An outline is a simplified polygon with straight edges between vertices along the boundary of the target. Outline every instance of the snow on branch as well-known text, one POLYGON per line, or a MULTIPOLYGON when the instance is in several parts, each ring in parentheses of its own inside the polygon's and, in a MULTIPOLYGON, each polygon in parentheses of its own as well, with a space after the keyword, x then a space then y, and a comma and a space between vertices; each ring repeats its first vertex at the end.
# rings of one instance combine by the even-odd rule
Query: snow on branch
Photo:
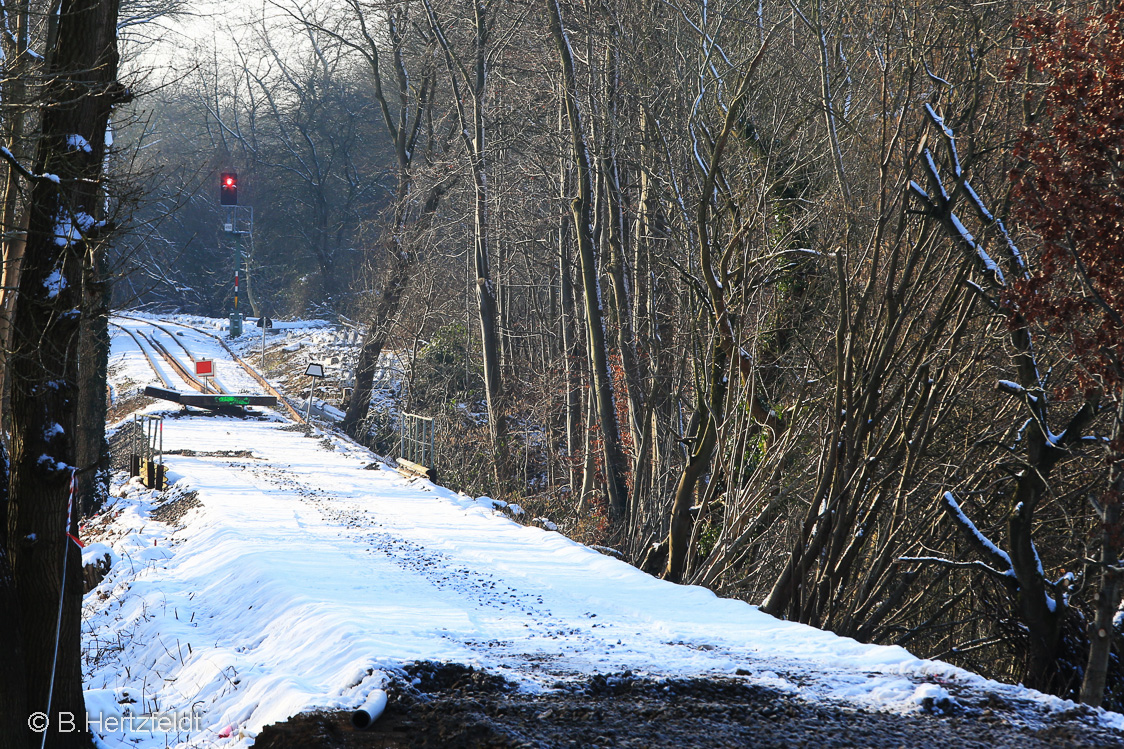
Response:
POLYGON ((944 204, 949 203, 949 195, 943 184, 933 157, 929 149, 925 147, 923 154, 926 164, 927 173, 935 191, 939 194, 944 204))
POLYGON ((921 62, 928 77, 934 82, 954 89, 954 86, 949 81, 935 74, 930 68, 927 62, 923 58, 921 62))
MULTIPOLYGON (((1021 397, 1026 396, 1028 392, 1026 388, 1019 384, 1009 380, 999 380, 997 384, 997 389, 1008 394, 1021 397)), ((1030 398, 1034 398, 1034 396, 1029 396, 1030 398)))
POLYGON ((1096 436, 1082 434, 1101 410, 1100 403, 1095 396, 1087 398, 1065 427, 1060 435, 1049 435, 1052 443, 1057 447, 1065 448, 1072 444, 1086 443, 1099 441, 1096 436))
POLYGON ((964 534, 977 553, 984 557, 988 562, 988 566, 994 569, 1004 577, 1014 580, 1015 576, 1012 563, 1009 555, 983 534, 963 511, 959 503, 950 491, 945 491, 941 498, 942 506, 946 513, 964 534))
POLYGON ((1000 571, 978 560, 968 561, 959 561, 947 559, 942 557, 921 556, 919 557, 899 557, 896 562, 903 563, 913 563, 932 564, 952 568, 963 568, 980 570, 997 578, 1008 584, 1014 577, 1010 571, 1000 571))
MULTIPOLYGON (((1024 278, 1029 278, 1029 272, 1022 254, 1012 239, 1004 223, 989 211, 965 175, 956 146, 955 134, 943 119, 927 102, 924 106, 927 117, 941 133, 948 149, 954 175, 958 183, 956 192, 962 191, 980 221, 987 226, 994 226, 1003 238, 1008 252, 1015 267, 1024 278)), ((977 255, 986 269, 992 273, 1000 286, 1005 286, 1006 282, 999 267, 983 248, 967 230, 951 208, 949 196, 945 189, 930 151, 926 148, 923 153, 926 170, 930 180, 938 190, 945 202, 935 208, 947 212, 948 219, 962 239, 977 255)), ((932 200, 911 182, 910 189, 932 205, 932 200)))
POLYGON ((926 103, 924 106, 929 118, 941 131, 949 148, 955 177, 960 180, 963 173, 955 142, 955 136, 953 132, 945 123, 942 117, 938 115, 930 104, 926 103))
POLYGON ((994 224, 1004 239, 1012 259, 1024 278, 1029 279, 1029 271, 1020 251, 1011 238, 1003 221, 994 216, 986 207, 981 199, 969 182, 965 180, 964 187, 968 199, 981 221, 988 224, 994 224))
POLYGON ((10 165, 23 177, 31 181, 48 181, 56 184, 60 184, 60 178, 56 175, 48 173, 40 174, 36 174, 20 163, 7 147, 0 147, 0 159, 6 162, 10 165))
POLYGON ((965 284, 987 304, 992 309, 998 312, 1001 308, 999 301, 991 296, 984 288, 970 279, 966 279, 965 284))
POLYGON ((1006 285, 1005 278, 1000 268, 990 256, 968 231, 957 215, 950 210, 949 219, 960 236, 965 245, 973 249, 984 268, 994 275, 997 282, 1001 287, 1006 285))
POLYGON ((934 190, 940 197, 934 201, 916 182, 910 181, 909 188, 921 201, 935 218, 939 219, 961 244, 976 256, 983 270, 997 287, 1005 287, 1006 283, 1004 275, 998 265, 975 239, 952 209, 952 201, 942 181, 934 159, 927 147, 923 151, 923 167, 934 190))

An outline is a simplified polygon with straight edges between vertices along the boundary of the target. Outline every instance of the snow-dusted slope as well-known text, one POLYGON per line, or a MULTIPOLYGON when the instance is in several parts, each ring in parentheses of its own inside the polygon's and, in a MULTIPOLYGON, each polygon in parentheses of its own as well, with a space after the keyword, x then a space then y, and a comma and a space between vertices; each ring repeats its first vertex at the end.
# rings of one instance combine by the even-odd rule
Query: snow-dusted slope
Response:
MULTIPOLYGON (((86 599, 87 687, 91 712, 193 712, 199 719, 172 733, 130 734, 144 746, 247 746, 262 726, 314 707, 353 708, 384 681, 384 670, 415 660, 449 660, 493 669, 533 690, 568 677, 628 670, 657 676, 722 674, 778 688, 885 709, 912 710, 925 698, 942 697, 950 683, 1041 702, 1060 710, 1073 705, 1008 686, 995 684, 943 663, 919 660, 900 648, 865 645, 808 627, 778 621, 741 602, 718 598, 705 589, 668 584, 552 532, 520 525, 493 509, 491 500, 465 497, 377 466, 371 453, 335 436, 294 430, 286 421, 193 416, 165 420, 164 450, 189 452, 166 458, 176 487, 165 496, 132 483, 116 486, 117 497, 94 531, 104 542, 90 546, 87 558, 109 552, 115 561, 109 575, 86 599), (148 516, 156 506, 188 505, 187 492, 194 492, 198 505, 171 526, 148 516)), ((112 363, 135 383, 151 377, 130 338, 116 336, 112 363)), ((119 731, 107 731, 99 740, 106 746, 135 746, 119 731)), ((1105 713, 1105 720, 1124 727, 1124 717, 1105 713)), ((218 346, 205 352, 218 360, 224 356, 218 346)))

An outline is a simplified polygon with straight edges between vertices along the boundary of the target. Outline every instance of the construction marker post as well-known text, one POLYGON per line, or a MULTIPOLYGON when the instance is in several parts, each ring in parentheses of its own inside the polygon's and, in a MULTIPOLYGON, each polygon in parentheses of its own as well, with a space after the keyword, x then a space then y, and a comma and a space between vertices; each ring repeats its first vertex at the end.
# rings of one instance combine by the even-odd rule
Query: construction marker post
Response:
POLYGON ((325 377, 324 366, 320 363, 310 362, 306 370, 305 374, 312 379, 306 414, 306 421, 311 423, 310 415, 317 379, 325 377))
POLYGON ((268 316, 264 314, 260 316, 258 323, 262 330, 261 349, 261 367, 264 373, 266 365, 266 341, 267 329, 272 329, 272 321, 268 316))

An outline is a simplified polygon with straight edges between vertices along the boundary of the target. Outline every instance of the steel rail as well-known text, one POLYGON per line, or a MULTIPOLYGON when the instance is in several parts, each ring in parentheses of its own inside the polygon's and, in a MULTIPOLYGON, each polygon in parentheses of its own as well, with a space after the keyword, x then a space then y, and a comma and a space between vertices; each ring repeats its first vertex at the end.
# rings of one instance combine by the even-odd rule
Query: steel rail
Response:
POLYGON ((160 324, 146 321, 142 321, 147 324, 163 332, 171 338, 187 356, 192 363, 196 362, 196 358, 193 354, 180 339, 180 337, 160 324))
MULTIPOLYGON (((137 322, 159 330, 169 336, 184 352, 190 361, 193 363, 197 360, 194 355, 173 331, 161 324, 147 319, 137 317, 124 313, 119 312, 114 314, 119 317, 137 322)), ((195 328, 178 323, 173 323, 174 325, 198 332, 202 332, 195 328)))
MULTIPOLYGON (((173 354, 153 336, 144 336, 153 346, 185 380, 191 387, 201 392, 206 392, 203 384, 176 360, 173 354)), ((158 323, 124 314, 118 313, 120 317, 134 321, 161 331, 171 338, 193 364, 197 361, 193 354, 181 340, 169 329, 158 323)), ((216 389, 223 394, 230 394, 217 378, 212 378, 216 389)), ((179 326, 202 333, 204 332, 193 327, 176 323, 179 326)))
POLYGON ((172 385, 159 369, 137 335, 127 328, 116 323, 108 323, 124 332, 131 337, 138 348, 153 371, 164 386, 169 389, 172 389, 172 385))
MULTIPOLYGON (((144 336, 147 341, 190 387, 200 392, 205 392, 205 386, 165 348, 161 343, 151 336, 144 336)), ((225 392, 219 387, 220 392, 225 392)))

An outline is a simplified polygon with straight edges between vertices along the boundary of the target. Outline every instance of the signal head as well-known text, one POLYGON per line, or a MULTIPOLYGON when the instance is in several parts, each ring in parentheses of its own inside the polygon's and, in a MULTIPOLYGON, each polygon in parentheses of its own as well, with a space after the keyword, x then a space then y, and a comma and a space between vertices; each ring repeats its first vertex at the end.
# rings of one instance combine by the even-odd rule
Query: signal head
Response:
POLYGON ((238 205, 237 193, 238 181, 237 173, 231 172, 223 172, 220 178, 220 205, 227 206, 234 206, 238 205))

